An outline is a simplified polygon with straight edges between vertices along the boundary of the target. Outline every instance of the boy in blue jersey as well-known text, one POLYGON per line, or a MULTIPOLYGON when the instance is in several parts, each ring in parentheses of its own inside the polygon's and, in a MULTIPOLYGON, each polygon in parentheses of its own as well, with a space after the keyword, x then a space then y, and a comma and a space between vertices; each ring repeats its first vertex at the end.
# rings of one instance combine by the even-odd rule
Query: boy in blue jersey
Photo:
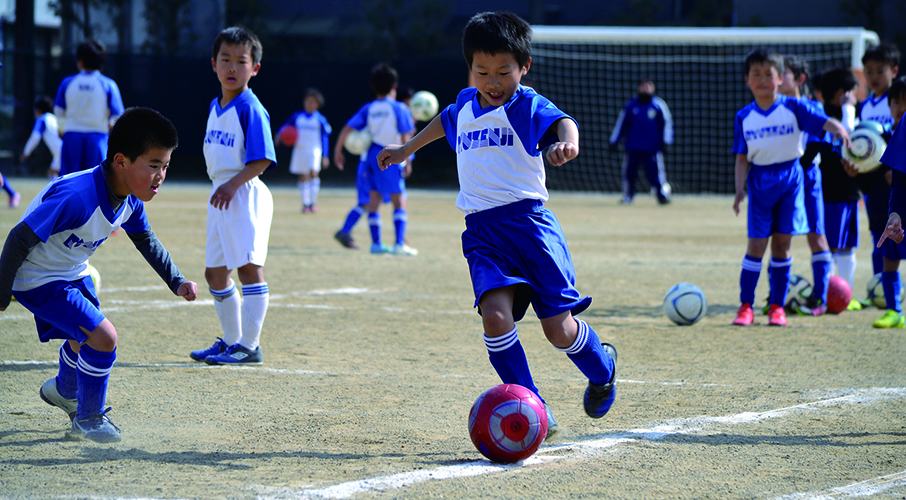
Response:
POLYGON ((748 189, 750 200, 748 211, 748 242, 740 278, 740 307, 732 324, 744 326, 751 325, 754 319, 752 305, 761 268, 761 261, 771 239, 771 255, 769 326, 786 326, 786 317, 783 308, 786 298, 792 260, 790 249, 792 236, 808 232, 803 193, 803 173, 798 161, 804 151, 803 133, 821 134, 828 130, 848 143, 848 134, 841 124, 805 102, 778 94, 784 70, 783 58, 775 52, 759 48, 749 54, 745 61, 745 80, 756 100, 736 114, 733 151, 736 155, 736 194, 732 208, 736 215, 748 189))
POLYGON ((151 228, 144 207, 157 193, 166 176, 171 154, 178 144, 177 132, 170 121, 155 111, 147 108, 129 108, 112 128, 106 160, 93 169, 58 178, 46 186, 33 200, 18 224, 10 232, 0 256, 0 311, 6 310, 13 292, 19 303, 33 313, 40 340, 66 339, 59 350, 59 373, 42 386, 39 393, 42 400, 65 411, 71 419, 70 437, 84 438, 103 443, 121 441, 121 432, 106 415, 110 408, 104 409, 109 375, 116 357, 117 330, 101 311, 88 268, 88 259, 112 233, 122 227, 135 246, 172 292, 188 301, 196 300, 197 284, 184 278, 151 228))
POLYGON ((232 27, 222 30, 214 41, 211 63, 221 85, 222 94, 210 102, 204 145, 204 153, 208 174, 213 184, 207 212, 207 230, 205 279, 214 298, 215 310, 224 333, 211 347, 190 352, 191 359, 213 365, 228 364, 263 364, 260 337, 269 302, 269 289, 263 272, 273 214, 273 197, 259 177, 265 170, 276 166, 275 150, 268 113, 249 86, 249 80, 260 71, 263 48, 255 33, 241 27, 232 27), (234 268, 242 285, 241 300, 231 275, 234 268))
POLYGON ((59 175, 60 167, 60 154, 62 142, 59 133, 57 118, 53 113, 53 104, 49 97, 39 97, 35 103, 35 116, 36 120, 31 134, 20 157, 20 163, 24 163, 42 140, 52 155, 52 160, 46 173, 51 180, 59 175))
MULTIPOLYGON (((813 292, 804 304, 794 303, 795 312, 805 315, 822 315, 826 312, 828 282, 832 266, 832 257, 825 233, 825 218, 821 171, 814 162, 816 154, 812 151, 816 144, 822 144, 824 138, 809 134, 805 152, 800 162, 804 170, 804 202, 808 227, 807 240, 812 254, 811 263, 813 274, 813 292)), ((796 99, 808 99, 803 94, 808 82, 808 63, 794 55, 784 56, 784 69, 778 93, 796 99)), ((819 102, 810 99, 806 102, 822 111, 824 106, 819 102)), ((770 311, 770 300, 765 312, 770 311)))
MULTIPOLYGON (((319 174, 321 169, 329 167, 329 158, 326 154, 329 150, 329 137, 332 131, 330 126, 326 119, 319 111, 324 105, 324 98, 320 91, 311 87, 305 91, 303 101, 303 110, 293 113, 284 123, 281 128, 289 126, 294 127, 297 132, 296 143, 287 145, 293 148, 289 170, 298 176, 297 184, 302 202, 302 213, 315 213, 317 209, 317 199, 320 187, 320 181, 319 174)), ((275 137, 275 144, 281 143, 279 131, 275 137)))
MULTIPOLYGON (((606 414, 614 402, 616 351, 612 345, 600 342, 596 333, 587 323, 574 317, 590 305, 591 297, 582 297, 575 287, 575 272, 563 232, 555 216, 543 204, 548 198, 542 154, 557 167, 575 158, 580 151, 577 122, 535 91, 519 84, 531 65, 531 26, 512 13, 486 12, 473 15, 463 33, 463 50, 475 86, 461 91, 455 103, 448 106, 416 136, 404 145, 387 146, 377 157, 382 169, 404 160, 430 142, 445 137, 456 154, 460 188, 455 205, 466 214, 466 229, 462 235, 463 253, 469 265, 475 299, 484 329, 484 339, 491 363, 503 382, 521 385, 538 394, 514 323, 522 319, 530 302, 550 343, 566 354, 589 380, 584 396, 585 413, 595 419, 606 414)), ((549 435, 558 430, 547 403, 549 435)))
POLYGON ((384 146, 410 140, 415 129, 414 121, 408 106, 395 100, 398 78, 396 70, 384 62, 373 68, 370 77, 372 90, 377 98, 363 106, 346 124, 338 137, 334 152, 334 162, 341 171, 346 164, 342 149, 347 136, 353 130, 368 130, 373 140, 367 152, 360 157, 357 174, 358 205, 349 213, 342 227, 334 236, 343 246, 354 247, 350 233, 352 228, 363 213, 363 190, 369 193, 364 209, 367 213, 372 240, 371 253, 378 254, 391 252, 396 255, 416 255, 418 251, 406 244, 407 215, 405 191, 405 179, 411 170, 411 165, 407 164, 385 171, 378 168, 376 155, 384 146), (381 222, 378 210, 383 199, 389 196, 394 208, 395 243, 392 249, 381 242, 381 222))
MULTIPOLYGON (((900 54, 896 46, 890 43, 883 43, 866 50, 862 58, 864 77, 872 94, 858 104, 855 111, 855 119, 859 122, 874 121, 892 130, 895 122, 890 110, 888 90, 898 73, 900 54)), ((877 243, 886 225, 888 207, 890 174, 887 166, 862 175, 863 193, 865 205, 869 215, 870 229, 874 242, 877 243)), ((874 245, 872 255, 873 274, 883 273, 883 260, 884 250, 874 245)), ((867 306, 871 303, 866 299, 861 305, 867 306)))
POLYGON ((895 128, 889 139, 887 149, 881 159, 882 163, 890 168, 890 193, 888 204, 889 217, 883 231, 879 235, 876 247, 883 253, 882 283, 887 309, 882 317, 873 323, 874 328, 905 328, 906 324, 901 306, 902 292, 902 283, 898 270, 900 260, 906 259, 906 243, 902 243, 902 222, 899 214, 905 213, 906 197, 906 139, 902 124, 906 108, 906 76, 894 80, 887 93, 889 109, 894 120, 895 128))
POLYGON ((673 122, 671 113, 665 101, 655 95, 655 86, 652 80, 644 79, 639 82, 637 96, 628 102, 619 115, 610 138, 610 148, 614 152, 620 140, 625 136, 625 156, 622 168, 623 186, 623 197, 621 202, 625 204, 631 203, 636 191, 636 183, 640 163, 644 164, 646 178, 654 190, 659 203, 663 205, 670 202, 664 165, 663 153, 667 145, 673 144, 673 122))
POLYGON ((106 59, 107 51, 102 43, 92 38, 81 43, 77 48, 77 65, 80 72, 64 79, 59 87, 54 104, 54 111, 60 121, 59 125, 64 132, 61 153, 60 176, 95 166, 103 160, 107 150, 108 135, 110 127, 123 112, 124 108, 119 88, 113 80, 101 74, 101 70, 106 59))

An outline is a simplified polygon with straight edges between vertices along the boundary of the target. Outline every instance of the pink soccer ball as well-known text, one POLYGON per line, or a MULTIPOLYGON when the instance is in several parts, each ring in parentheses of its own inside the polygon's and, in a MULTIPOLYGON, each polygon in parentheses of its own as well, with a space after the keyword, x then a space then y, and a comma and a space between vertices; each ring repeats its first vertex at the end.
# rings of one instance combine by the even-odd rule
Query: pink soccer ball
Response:
POLYGON ((547 435, 548 421, 544 405, 535 393, 525 387, 514 384, 501 384, 485 391, 476 400, 472 406, 468 423, 471 440, 481 454, 494 462, 511 463, 526 459, 535 453, 547 435))

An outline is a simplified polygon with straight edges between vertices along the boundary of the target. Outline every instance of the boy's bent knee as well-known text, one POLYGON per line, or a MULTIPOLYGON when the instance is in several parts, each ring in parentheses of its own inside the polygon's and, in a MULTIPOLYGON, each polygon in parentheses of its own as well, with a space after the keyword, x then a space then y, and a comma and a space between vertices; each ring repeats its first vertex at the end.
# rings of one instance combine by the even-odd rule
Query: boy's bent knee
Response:
POLYGON ((80 327, 88 337, 84 344, 100 352, 111 352, 115 350, 118 339, 118 335, 116 329, 108 319, 104 319, 99 326, 89 333, 84 327, 80 327))

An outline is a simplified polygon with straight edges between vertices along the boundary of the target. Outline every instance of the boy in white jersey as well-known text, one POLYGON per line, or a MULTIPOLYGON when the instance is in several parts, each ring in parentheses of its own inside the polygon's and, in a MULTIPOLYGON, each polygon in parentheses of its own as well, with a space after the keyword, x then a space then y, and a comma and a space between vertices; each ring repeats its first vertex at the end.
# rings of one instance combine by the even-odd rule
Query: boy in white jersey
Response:
MULTIPOLYGON (((888 92, 893 81, 897 75, 900 56, 898 48, 892 43, 884 43, 867 49, 862 58, 865 79, 872 94, 859 103, 855 111, 855 119, 860 122, 874 121, 891 130, 895 123, 890 109, 888 92)), ((866 210, 869 215, 869 227, 874 242, 877 243, 886 225, 891 175, 890 171, 886 166, 860 176, 866 210)), ((872 255, 873 274, 882 273, 884 269, 884 251, 874 244, 872 255)), ((867 299, 860 304, 864 307, 869 306, 871 302, 867 299)))
POLYGON ((405 189, 405 180, 412 166, 404 163, 401 167, 383 171, 378 168, 376 155, 385 145, 406 141, 410 138, 415 129, 414 121, 407 105, 396 100, 398 77, 396 70, 384 62, 373 67, 370 77, 372 90, 377 98, 363 106, 346 124, 340 133, 335 146, 334 161, 340 170, 344 169, 345 159, 342 150, 346 137, 353 130, 367 130, 372 138, 372 143, 367 152, 361 156, 357 173, 357 189, 359 193, 359 205, 349 213, 342 228, 335 234, 335 238, 346 247, 355 248, 349 233, 362 214, 362 191, 367 189, 369 196, 364 208, 367 213, 372 240, 371 253, 380 254, 391 252, 396 255, 417 255, 417 250, 406 245, 407 215, 405 189), (394 208, 395 245, 391 248, 381 242, 381 223, 379 211, 382 200, 389 196, 394 208))
MULTIPOLYGON (((615 397, 616 350, 609 344, 602 344, 591 326, 574 316, 589 307, 592 298, 581 296, 575 287, 575 272, 563 232, 555 216, 542 205, 548 198, 542 152, 555 167, 574 159, 579 153, 577 123, 548 100, 519 83, 531 65, 531 27, 522 19, 510 13, 485 12, 472 16, 463 33, 463 51, 476 87, 463 90, 455 101, 430 122, 428 126, 403 146, 389 146, 377 155, 382 169, 404 160, 431 141, 445 137, 456 154, 460 188, 455 205, 466 214, 466 229, 462 236, 463 252, 468 261, 475 299, 484 327, 484 339, 491 363, 504 383, 516 383, 538 393, 514 324, 522 318, 531 302, 549 342, 569 357, 590 381, 584 395, 584 409, 591 418, 600 418, 610 409, 615 397)), ((547 403, 549 435, 558 430, 547 403)))
POLYGON ((121 441, 121 431, 106 417, 110 408, 104 409, 109 375, 116 357, 118 331, 100 310, 96 292, 88 270, 88 259, 112 233, 122 227, 136 247, 173 293, 191 302, 197 296, 197 285, 184 278, 152 230, 143 205, 155 196, 166 176, 171 154, 178 144, 177 132, 170 121, 155 111, 147 108, 129 108, 112 128, 106 161, 93 169, 58 178, 47 185, 33 200, 18 224, 10 232, 0 256, 0 311, 5 310, 14 291, 17 301, 34 314, 39 340, 66 339, 60 348, 59 373, 42 386, 39 393, 42 400, 65 411, 71 419, 70 437, 84 438, 103 443, 121 441))
POLYGON ((748 211, 748 242, 740 279, 740 307, 732 324, 744 326, 751 325, 754 319, 752 305, 761 268, 761 260, 771 239, 771 255, 769 325, 781 326, 787 325, 784 309, 792 261, 790 250, 792 236, 808 232, 803 193, 803 173, 799 163, 805 147, 803 132, 820 136, 826 129, 849 144, 847 132, 839 123, 805 102, 778 94, 784 70, 783 58, 777 53, 764 49, 755 49, 745 60, 745 80, 756 100, 736 114, 733 151, 736 155, 735 177, 736 194, 732 208, 737 216, 748 187, 750 200, 748 211))
POLYGON ((215 308, 224 334, 211 347, 190 352, 191 359, 211 364, 261 364, 263 360, 260 345, 260 336, 269 301, 269 291, 263 272, 273 212, 273 198, 265 184, 257 177, 277 164, 268 113, 248 85, 250 79, 259 72, 263 49, 256 35, 245 28, 231 27, 222 31, 214 41, 211 64, 222 86, 222 94, 211 102, 204 144, 204 152, 208 174, 214 184, 208 205, 205 279, 215 300, 215 308), (242 286, 242 300, 238 294, 230 273, 235 269, 242 286))
POLYGON ((60 154, 62 141, 59 135, 59 130, 56 117, 53 113, 53 104, 49 97, 39 97, 35 103, 35 116, 36 120, 31 134, 20 157, 20 163, 24 163, 42 140, 53 156, 47 174, 51 180, 59 175, 60 167, 60 154))
MULTIPOLYGON (((291 173, 297 174, 303 213, 313 213, 317 211, 316 204, 320 186, 319 171, 329 166, 329 159, 326 153, 329 151, 329 137, 332 131, 330 126, 326 119, 319 111, 324 105, 324 97, 318 89, 310 88, 305 91, 303 102, 304 109, 291 115, 281 127, 294 127, 297 132, 297 137, 295 143, 289 146, 293 148, 289 169, 291 173)), ((279 131, 275 138, 275 143, 281 143, 279 131)))
POLYGON ((64 79, 58 90, 54 104, 54 112, 60 122, 59 126, 64 132, 61 153, 60 175, 75 172, 95 166, 103 160, 106 153, 109 129, 124 109, 119 89, 114 81, 100 73, 107 56, 106 49, 102 43, 92 38, 81 43, 77 48, 77 65, 80 72, 64 79))

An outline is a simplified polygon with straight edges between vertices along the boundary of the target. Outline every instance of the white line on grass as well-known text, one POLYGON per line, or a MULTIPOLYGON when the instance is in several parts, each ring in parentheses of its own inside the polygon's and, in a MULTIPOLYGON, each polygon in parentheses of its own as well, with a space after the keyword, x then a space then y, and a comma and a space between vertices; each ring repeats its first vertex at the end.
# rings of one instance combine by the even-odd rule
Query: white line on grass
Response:
POLYGON ((844 498, 855 498, 866 497, 879 494, 892 488, 906 486, 906 470, 900 472, 874 478, 844 486, 831 488, 822 492, 795 493, 776 497, 775 500, 826 500, 844 498))
MULTIPOLYGON (((307 488, 294 492, 282 490, 276 496, 259 498, 294 498, 301 499, 324 498, 349 498, 358 494, 399 489, 430 480, 443 480, 488 474, 519 467, 540 465, 550 461, 559 461, 567 458, 580 459, 600 454, 600 450, 613 447, 622 443, 644 440, 659 440, 668 436, 685 434, 699 431, 711 425, 722 424, 741 424, 780 417, 796 410, 809 410, 814 408, 833 405, 863 403, 879 400, 906 397, 906 388, 871 388, 873 389, 855 390, 852 394, 761 412, 749 412, 717 417, 701 417, 671 420, 647 429, 635 429, 587 440, 542 447, 535 455, 522 463, 503 465, 483 460, 425 470, 421 470, 342 483, 324 488, 307 488), (547 456, 549 454, 568 450, 569 453, 547 456)), ((828 491, 844 490, 852 495, 889 484, 888 488, 906 481, 906 472, 899 475, 887 476, 828 491)), ((821 498, 816 495, 805 498, 821 498)))

